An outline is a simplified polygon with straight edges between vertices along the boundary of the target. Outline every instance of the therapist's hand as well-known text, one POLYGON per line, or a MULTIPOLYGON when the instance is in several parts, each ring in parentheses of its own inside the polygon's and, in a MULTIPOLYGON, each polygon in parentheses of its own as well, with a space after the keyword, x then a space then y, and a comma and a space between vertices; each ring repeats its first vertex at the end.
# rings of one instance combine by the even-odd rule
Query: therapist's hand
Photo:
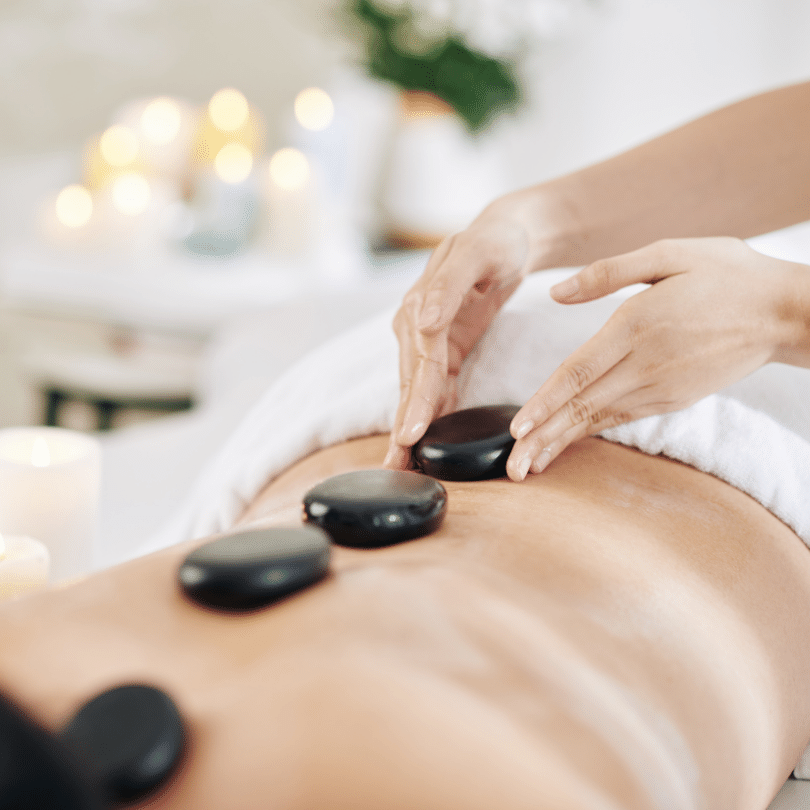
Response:
POLYGON ((465 231, 443 241, 430 258, 424 274, 406 295, 393 323, 400 347, 400 401, 385 463, 390 468, 406 468, 410 459, 410 448, 423 434, 433 419, 456 409, 456 380, 463 360, 475 345, 505 302, 517 288, 529 269, 531 248, 528 228, 522 224, 516 197, 507 197, 492 203, 465 231))
POLYGON ((552 289, 552 296, 561 303, 572 304, 594 300, 628 285, 641 282, 653 285, 622 304, 602 329, 564 362, 515 416, 510 429, 517 440, 507 465, 508 476, 517 481, 543 469, 573 441, 612 426, 654 414, 680 410, 738 380, 771 360, 805 365, 794 349, 802 340, 802 317, 795 304, 807 289, 810 268, 759 254, 741 240, 723 237, 661 241, 631 253, 596 262, 552 289))

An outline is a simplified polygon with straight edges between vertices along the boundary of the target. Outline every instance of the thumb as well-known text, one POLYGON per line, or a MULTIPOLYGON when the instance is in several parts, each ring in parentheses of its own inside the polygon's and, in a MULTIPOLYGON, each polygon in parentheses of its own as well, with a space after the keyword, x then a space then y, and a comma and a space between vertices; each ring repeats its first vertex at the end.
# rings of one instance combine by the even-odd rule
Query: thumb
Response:
POLYGON ((580 303, 594 300, 636 283, 654 283, 676 271, 666 269, 668 262, 664 261, 660 250, 651 248, 658 246, 649 246, 626 254, 597 261, 586 267, 567 279, 551 287, 550 292, 554 299, 562 303, 580 303))

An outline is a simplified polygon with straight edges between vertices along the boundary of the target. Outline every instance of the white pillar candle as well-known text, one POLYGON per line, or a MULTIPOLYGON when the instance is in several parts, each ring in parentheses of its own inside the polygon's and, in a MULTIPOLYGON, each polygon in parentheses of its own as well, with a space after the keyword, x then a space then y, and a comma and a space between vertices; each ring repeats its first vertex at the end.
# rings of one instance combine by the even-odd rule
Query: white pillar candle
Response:
POLYGON ((51 581, 59 581, 84 575, 92 570, 100 485, 100 445, 96 439, 88 435, 59 428, 24 427, 0 430, 0 532, 9 535, 22 535, 39 538, 49 550, 51 561, 51 581))
POLYGON ((306 156, 297 149, 286 148, 276 151, 269 163, 267 188, 269 213, 269 233, 270 249, 274 254, 288 258, 302 258, 312 251, 319 236, 320 223, 317 188, 310 164, 306 156))
POLYGON ((44 544, 32 538, 23 536, 0 536, 0 601, 15 596, 44 587, 48 584, 50 555, 44 544))

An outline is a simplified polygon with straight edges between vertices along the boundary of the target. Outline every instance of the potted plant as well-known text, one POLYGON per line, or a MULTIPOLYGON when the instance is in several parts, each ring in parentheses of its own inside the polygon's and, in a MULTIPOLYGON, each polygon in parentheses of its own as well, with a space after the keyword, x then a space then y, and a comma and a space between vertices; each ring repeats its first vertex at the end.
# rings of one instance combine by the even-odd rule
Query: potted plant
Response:
POLYGON ((443 235, 461 227, 494 196, 503 191, 502 155, 490 136, 493 124, 502 114, 516 110, 524 97, 518 70, 520 59, 537 42, 554 33, 572 12, 588 0, 348 0, 347 11, 352 31, 360 33, 365 70, 373 77, 397 87, 401 96, 401 125, 393 145, 381 202, 388 221, 388 240, 411 248, 435 245, 443 235))

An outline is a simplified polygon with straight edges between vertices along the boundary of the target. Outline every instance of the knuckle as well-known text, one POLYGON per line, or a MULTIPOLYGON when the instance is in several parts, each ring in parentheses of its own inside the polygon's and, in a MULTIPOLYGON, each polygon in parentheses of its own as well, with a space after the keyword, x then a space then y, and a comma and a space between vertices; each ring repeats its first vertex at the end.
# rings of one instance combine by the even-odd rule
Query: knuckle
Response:
POLYGON ((421 290, 411 290, 404 296, 402 304, 397 314, 416 314, 421 308, 424 298, 423 294, 421 290))
POLYGON ((655 263, 662 268, 677 268, 685 258, 690 249, 688 245, 684 240, 673 238, 664 238, 652 243, 648 248, 655 263))
POLYGON ((594 413, 591 403, 584 397, 575 396, 568 402, 567 409, 570 417, 573 424, 587 423, 593 421, 594 413))
POLYGON ((578 394, 592 383, 596 376, 596 370, 590 363, 582 362, 568 367, 566 371, 566 383, 573 396, 578 394))
POLYGON ((620 284, 621 274, 619 263, 614 259, 602 259, 592 264, 591 269, 594 283, 601 288, 611 289, 618 284, 620 284))
POLYGON ((621 425, 639 418, 639 416, 628 411, 615 412, 617 413, 606 414, 602 416, 598 423, 600 429, 605 429, 621 425))
POLYGON ((664 238, 654 241, 649 247, 650 251, 657 256, 662 258, 671 257, 677 254, 682 250, 683 246, 682 240, 671 238, 664 238))
POLYGON ((662 238, 652 243, 651 248, 663 252, 669 252, 679 244, 679 240, 671 238, 662 238))

